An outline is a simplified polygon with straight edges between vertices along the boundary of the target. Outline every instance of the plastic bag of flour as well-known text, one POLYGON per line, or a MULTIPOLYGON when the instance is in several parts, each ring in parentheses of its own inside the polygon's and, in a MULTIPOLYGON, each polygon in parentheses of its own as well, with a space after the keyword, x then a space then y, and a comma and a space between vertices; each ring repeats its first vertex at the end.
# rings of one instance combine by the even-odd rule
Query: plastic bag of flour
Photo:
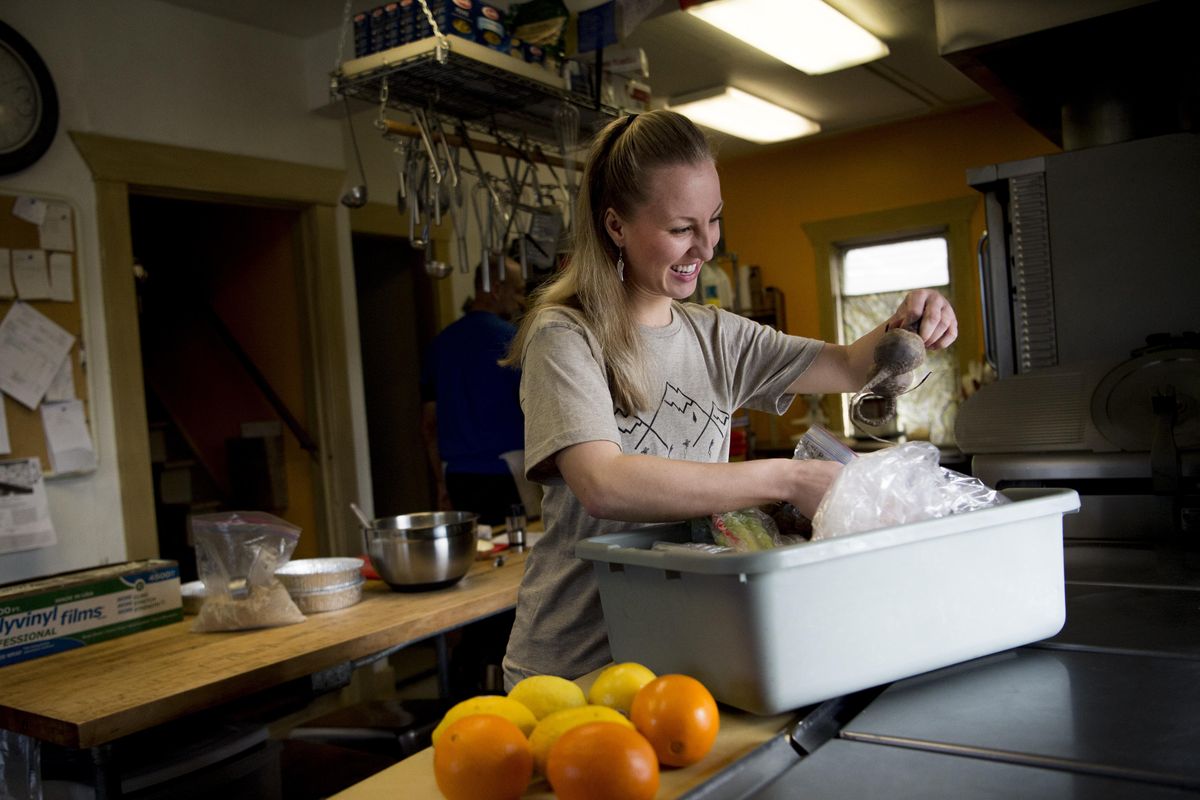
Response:
POLYGON ((238 511, 194 516, 191 522, 199 576, 204 584, 204 601, 191 630, 198 632, 248 629, 286 625, 305 621, 305 617, 275 575, 276 570, 287 563, 298 541, 301 529, 267 513, 238 511))

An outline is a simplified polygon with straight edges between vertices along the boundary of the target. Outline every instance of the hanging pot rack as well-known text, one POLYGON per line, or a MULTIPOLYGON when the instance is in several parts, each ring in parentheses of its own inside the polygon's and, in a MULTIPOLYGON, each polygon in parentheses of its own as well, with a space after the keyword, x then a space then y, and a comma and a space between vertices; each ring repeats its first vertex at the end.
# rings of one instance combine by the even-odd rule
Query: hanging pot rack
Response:
MULTIPOLYGON (((504 142, 499 142, 470 138, 469 144, 477 152, 504 156, 510 158, 527 159, 553 167, 569 167, 573 169, 581 170, 583 166, 582 162, 546 153, 539 145, 535 144, 529 152, 523 153, 504 142)), ((403 123, 389 119, 384 119, 381 124, 386 134, 419 139, 422 135, 418 126, 403 123)), ((462 147, 469 143, 458 135, 433 131, 432 138, 436 141, 443 141, 451 147, 462 147)))
POLYGON ((331 74, 331 92, 375 104, 386 94, 388 106, 398 109, 425 108, 448 120, 461 120, 469 129, 485 134, 497 129, 557 147, 554 120, 560 106, 565 103, 575 107, 579 114, 580 140, 585 140, 620 112, 614 107, 598 103, 593 98, 564 88, 560 77, 540 65, 525 63, 512 56, 456 36, 433 36, 346 62, 331 74))

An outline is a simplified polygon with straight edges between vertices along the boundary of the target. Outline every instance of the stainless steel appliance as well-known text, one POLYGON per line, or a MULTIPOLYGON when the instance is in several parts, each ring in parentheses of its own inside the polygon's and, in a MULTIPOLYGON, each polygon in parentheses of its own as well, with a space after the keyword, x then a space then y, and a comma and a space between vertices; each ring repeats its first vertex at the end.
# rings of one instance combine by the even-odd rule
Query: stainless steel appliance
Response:
POLYGON ((1189 535, 1192 542, 1200 535, 1200 194, 1200 135, 1175 133, 970 170, 967 182, 984 194, 988 232, 979 252, 987 355, 999 377, 964 403, 957 418, 956 439, 963 452, 972 455, 972 472, 990 485, 1070 486, 1084 495, 1083 513, 1065 526, 1067 536, 1107 539, 1189 535))

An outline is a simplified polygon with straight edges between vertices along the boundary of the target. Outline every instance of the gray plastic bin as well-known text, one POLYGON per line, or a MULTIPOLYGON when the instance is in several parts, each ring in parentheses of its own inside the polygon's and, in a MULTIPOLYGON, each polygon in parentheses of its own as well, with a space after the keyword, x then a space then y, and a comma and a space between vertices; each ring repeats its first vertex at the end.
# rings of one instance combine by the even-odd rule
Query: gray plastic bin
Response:
POLYGON ((660 673, 685 673, 700 679, 719 701, 753 713, 774 714, 1056 635, 1065 621, 1061 515, 1079 509, 1078 493, 1065 489, 1015 489, 1004 492, 1014 502, 964 514, 753 553, 714 553, 651 549, 655 541, 690 541, 688 525, 662 526, 594 537, 577 544, 576 555, 594 563, 614 662, 637 661, 660 673))

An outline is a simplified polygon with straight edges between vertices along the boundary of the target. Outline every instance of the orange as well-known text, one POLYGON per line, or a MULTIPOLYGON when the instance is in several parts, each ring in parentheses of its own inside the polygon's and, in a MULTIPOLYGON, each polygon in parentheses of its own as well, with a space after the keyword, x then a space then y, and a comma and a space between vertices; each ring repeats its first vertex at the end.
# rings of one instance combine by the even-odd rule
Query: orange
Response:
POLYGON ((636 728, 652 745, 660 763, 671 766, 685 766, 697 762, 709 752, 719 731, 719 713, 715 700, 703 684, 690 676, 679 674, 662 675, 648 683, 635 695, 631 708, 630 718, 636 728))
POLYGON ((653 800, 659 788, 659 765, 654 751, 645 738, 631 728, 614 722, 591 722, 573 728, 562 735, 550 749, 547 764, 547 778, 558 800, 653 800))
POLYGON ((434 748, 434 772, 438 788, 448 800, 515 800, 523 794, 532 776, 533 758, 528 740, 517 725, 500 715, 477 714, 464 717, 446 727, 434 748))

